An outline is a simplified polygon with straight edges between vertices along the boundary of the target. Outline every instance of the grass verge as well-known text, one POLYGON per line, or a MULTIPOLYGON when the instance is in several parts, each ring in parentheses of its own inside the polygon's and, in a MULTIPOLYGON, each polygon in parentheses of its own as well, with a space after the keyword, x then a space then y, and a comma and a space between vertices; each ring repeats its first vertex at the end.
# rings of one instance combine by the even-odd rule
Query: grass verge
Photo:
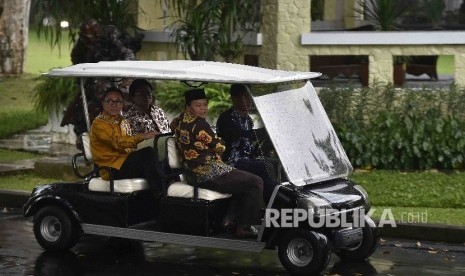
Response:
POLYGON ((36 159, 42 157, 42 155, 28 152, 24 151, 17 151, 4 149, 0 149, 0 163, 8 164, 17 161, 28 159, 36 159))
POLYGON ((351 177, 353 180, 365 188, 370 196, 372 204, 376 206, 422 207, 433 208, 465 208, 465 172, 442 172, 433 170, 417 172, 405 172, 382 170, 367 171, 369 172, 357 171, 351 177))
POLYGON ((398 223, 416 223, 420 224, 424 223, 439 224, 451 225, 460 226, 465 226, 465 209, 447 208, 416 207, 400 207, 378 206, 373 206, 374 210, 372 217, 378 220, 383 216, 383 210, 390 210, 384 215, 390 214, 384 218, 387 219, 394 219, 398 223), (392 213, 392 217, 388 217, 391 215, 392 213))
POLYGON ((13 190, 17 190, 32 191, 33 188, 39 185, 58 182, 62 181, 61 179, 47 178, 39 176, 33 172, 21 172, 14 174, 4 175, 0 177, 0 189, 13 190))
POLYGON ((20 133, 30 129, 34 129, 47 123, 49 117, 44 112, 40 112, 34 109, 34 103, 32 102, 33 94, 33 89, 35 85, 37 76, 30 74, 24 74, 19 77, 4 78, 0 82, 0 104, 0 139, 6 138, 14 134, 20 133))

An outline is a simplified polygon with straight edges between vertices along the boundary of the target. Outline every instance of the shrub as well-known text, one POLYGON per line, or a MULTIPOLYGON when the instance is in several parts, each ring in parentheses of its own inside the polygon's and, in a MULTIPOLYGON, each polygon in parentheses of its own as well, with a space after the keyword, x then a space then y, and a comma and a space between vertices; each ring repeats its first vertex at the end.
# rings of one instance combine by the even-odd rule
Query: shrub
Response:
POLYGON ((34 88, 34 94, 33 98, 36 110, 43 112, 49 112, 53 111, 58 112, 62 111, 62 107, 68 105, 76 96, 79 91, 77 87, 75 78, 56 78, 38 77, 37 84, 34 88))
MULTIPOLYGON (((177 114, 181 113, 184 109, 184 92, 192 88, 178 82, 161 82, 157 84, 156 93, 156 97, 161 107, 167 112, 177 114)), ((208 84, 204 86, 206 95, 209 100, 208 106, 209 108, 209 118, 212 119, 219 117, 220 113, 226 110, 232 106, 229 93, 229 85, 221 84, 208 84)))
POLYGON ((47 117, 46 113, 38 111, 15 111, 17 112, 0 113, 0 139, 3 139, 15 134, 20 133, 24 131, 29 129, 33 129, 46 124, 47 122, 47 117))
POLYGON ((465 90, 453 86, 448 89, 397 89, 392 86, 376 85, 372 88, 359 89, 335 87, 321 89, 319 93, 320 98, 328 114, 351 161, 355 167, 389 169, 426 169, 431 168, 450 169, 463 168, 464 162, 462 154, 465 143, 465 90))

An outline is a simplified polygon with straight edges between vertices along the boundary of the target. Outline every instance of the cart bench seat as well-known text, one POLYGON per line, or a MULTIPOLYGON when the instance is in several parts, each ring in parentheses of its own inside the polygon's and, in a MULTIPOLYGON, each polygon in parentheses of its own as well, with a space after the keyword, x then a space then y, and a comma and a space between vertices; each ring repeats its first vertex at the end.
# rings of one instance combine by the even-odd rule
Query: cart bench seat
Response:
POLYGON ((198 199, 202 199, 211 201, 214 200, 228 198, 232 196, 229 194, 225 194, 211 190, 195 187, 187 183, 187 182, 182 175, 182 171, 183 167, 181 159, 178 154, 176 147, 175 137, 171 136, 166 139, 166 156, 169 168, 172 170, 176 170, 181 172, 180 181, 176 181, 168 185, 167 196, 172 197, 190 198, 194 198, 195 193, 195 189, 198 189, 198 199))
MULTIPOLYGON (((148 190, 149 186, 147 180, 142 178, 133 178, 135 179, 130 179, 114 180, 114 192, 119 193, 131 193, 137 191, 144 190, 148 190)), ((105 180, 100 177, 95 177, 90 180, 88 187, 90 191, 106 192, 110 192, 110 181, 105 180)))
MULTIPOLYGON (((193 198, 194 196, 194 187, 186 182, 173 182, 168 188, 168 196, 172 197, 193 198)), ((211 190, 200 188, 198 188, 198 198, 211 201, 219 199, 228 198, 232 195, 229 194, 225 194, 211 190)))
MULTIPOLYGON (((114 192, 119 193, 126 193, 128 194, 137 191, 146 190, 151 189, 146 179, 140 178, 134 178, 132 179, 127 179, 113 180, 114 184, 114 192)), ((93 171, 89 176, 90 180, 89 181, 88 188, 90 191, 105 192, 111 192, 109 180, 105 180, 98 176, 95 176, 96 172, 97 171, 93 171)), ((79 155, 83 156, 89 162, 93 162, 93 157, 90 148, 90 138, 88 132, 84 132, 81 136, 82 143, 83 147, 83 152, 77 155, 79 155)), ((77 154, 76 156, 73 159, 73 168, 75 172, 77 171, 76 164, 77 154)), ((80 174, 75 174, 78 176, 80 174)))

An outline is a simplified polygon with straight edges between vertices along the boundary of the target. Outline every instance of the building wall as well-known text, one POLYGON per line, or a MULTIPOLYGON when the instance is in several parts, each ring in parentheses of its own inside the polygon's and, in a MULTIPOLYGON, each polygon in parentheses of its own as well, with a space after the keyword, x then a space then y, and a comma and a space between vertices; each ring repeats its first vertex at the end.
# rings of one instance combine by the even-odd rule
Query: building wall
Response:
POLYGON ((324 13, 323 17, 325 21, 333 21, 338 19, 337 16, 336 12, 337 8, 337 0, 325 0, 324 9, 324 13))
POLYGON ((169 25, 173 21, 173 17, 166 17, 170 14, 166 13, 167 7, 162 4, 162 1, 154 0, 138 0, 138 8, 137 19, 138 25, 141 29, 146 30, 162 30, 169 25))
POLYGON ((464 58, 465 52, 465 32, 459 31, 428 31, 420 32, 407 31, 403 32, 323 32, 302 34, 302 44, 306 45, 303 55, 369 55, 369 82, 392 82, 393 68, 393 56, 437 55, 454 55, 455 65, 455 81, 458 85, 465 86, 465 70, 464 66, 465 62, 464 58))
POLYGON ((185 59, 182 54, 177 52, 175 47, 173 43, 166 42, 162 43, 143 42, 141 49, 137 54, 137 59, 142 60, 174 60, 185 59))
MULTIPOLYGON (((310 17, 311 5, 309 0, 261 0, 263 16, 261 34, 261 40, 244 48, 244 55, 259 55, 259 66, 276 69, 306 71, 310 71, 309 56, 314 55, 369 55, 369 82, 392 82, 393 68, 393 56, 400 55, 454 55, 455 65, 455 80, 457 84, 465 86, 465 32, 438 33, 426 43, 420 40, 410 39, 411 33, 392 32, 388 33, 374 32, 367 33, 355 32, 346 32, 341 36, 333 32, 310 32, 311 24, 310 17), (347 35, 359 35, 355 42, 347 43, 347 35), (372 37, 384 36, 383 43, 371 42, 372 37), (333 39, 331 43, 322 43, 321 41, 333 39)), ((175 45, 170 41, 168 33, 162 33, 165 22, 153 20, 158 24, 150 24, 145 21, 140 21, 140 25, 155 30, 161 30, 152 37, 148 37, 138 55, 139 59, 161 60, 185 58, 176 52, 175 45)), ((345 16, 345 24, 347 28, 357 26, 357 22, 348 11, 356 4, 356 0, 348 0, 344 2, 345 16)), ((155 5, 152 0, 139 0, 140 7, 147 11, 155 5)), ((432 37, 432 32, 423 32, 416 35, 427 38, 432 37)), ((327 0, 325 7, 333 7, 339 2, 327 0)), ((153 17, 161 15, 155 11, 152 11, 153 17)), ((243 59, 235 61, 241 63, 243 59)))
POLYGON ((345 29, 349 29, 357 27, 361 24, 360 20, 360 16, 356 11, 355 13, 355 8, 358 7, 358 2, 355 0, 347 0, 345 1, 344 2, 344 23, 345 29))
POLYGON ((309 56, 314 55, 369 55, 369 83, 380 82, 388 83, 392 82, 393 70, 393 56, 422 55, 454 55, 455 65, 456 69, 455 74, 455 83, 465 85, 465 53, 462 45, 446 45, 424 46, 418 46, 414 45, 410 46, 402 45, 403 46, 389 45, 343 45, 339 46, 333 45, 314 45, 305 48, 305 54, 309 56))
POLYGON ((306 0, 262 0, 262 7, 263 18, 262 25, 262 32, 263 42, 261 47, 260 66, 269 68, 287 70, 296 70, 309 71, 309 66, 308 57, 301 54, 304 52, 300 42, 301 37, 301 33, 310 31, 310 1, 306 0))

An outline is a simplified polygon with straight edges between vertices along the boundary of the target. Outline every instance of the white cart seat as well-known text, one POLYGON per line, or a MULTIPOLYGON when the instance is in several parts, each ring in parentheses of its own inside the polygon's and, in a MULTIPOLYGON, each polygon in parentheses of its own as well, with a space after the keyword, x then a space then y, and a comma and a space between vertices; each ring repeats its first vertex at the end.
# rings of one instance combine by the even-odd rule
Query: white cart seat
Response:
MULTIPOLYGON (((194 187, 183 180, 183 181, 174 182, 169 185, 167 193, 168 196, 172 197, 193 198, 194 196, 194 187)), ((178 154, 175 143, 175 137, 171 137, 166 140, 167 146, 167 158, 168 164, 171 169, 178 169, 182 168, 182 164, 181 159, 178 154)), ((225 194, 218 192, 202 188, 198 188, 198 198, 211 201, 213 200, 227 198, 231 196, 230 194, 225 194)), ((180 179, 183 179, 182 175, 180 179)))
MULTIPOLYGON (((114 192, 121 193, 131 193, 136 191, 145 190, 150 188, 146 179, 140 178, 135 178, 133 179, 126 179, 114 180, 114 192)), ((89 191, 110 192, 110 181, 105 180, 100 177, 95 177, 90 180, 88 187, 89 191)), ((89 162, 93 162, 92 153, 90 149, 90 142, 89 133, 86 132, 82 134, 82 140, 84 153, 85 157, 89 162)))

